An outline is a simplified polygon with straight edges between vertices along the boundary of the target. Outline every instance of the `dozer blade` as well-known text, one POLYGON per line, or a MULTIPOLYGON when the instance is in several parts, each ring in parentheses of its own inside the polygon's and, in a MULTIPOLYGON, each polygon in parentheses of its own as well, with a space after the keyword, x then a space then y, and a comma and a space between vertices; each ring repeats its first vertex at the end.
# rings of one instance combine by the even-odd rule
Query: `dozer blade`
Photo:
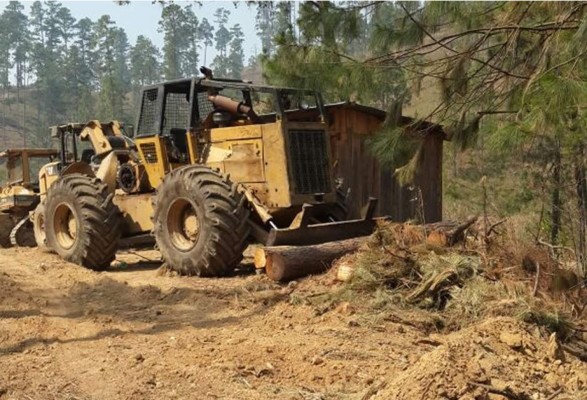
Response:
POLYGON ((23 218, 15 225, 10 234, 10 241, 13 246, 28 247, 33 247, 37 246, 34 235, 33 225, 28 215, 23 218))
POLYGON ((335 222, 315 224, 308 224, 311 214, 312 206, 308 205, 304 205, 302 210, 303 212, 299 227, 294 228, 272 229, 269 233, 265 245, 270 246, 286 245, 299 246, 318 244, 334 241, 343 240, 372 234, 376 226, 378 219, 373 218, 377 200, 371 197, 367 206, 363 213, 363 218, 359 219, 335 222))

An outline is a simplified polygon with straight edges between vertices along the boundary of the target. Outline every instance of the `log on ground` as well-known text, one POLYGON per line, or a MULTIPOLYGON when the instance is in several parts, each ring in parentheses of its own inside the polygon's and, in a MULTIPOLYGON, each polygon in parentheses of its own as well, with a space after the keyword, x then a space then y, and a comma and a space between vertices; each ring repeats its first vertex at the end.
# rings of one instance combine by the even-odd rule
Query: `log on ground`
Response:
POLYGON ((254 260, 256 268, 265 268, 267 275, 272 279, 276 281, 287 281, 308 275, 321 273, 325 271, 330 267, 332 262, 346 254, 357 250, 368 238, 368 236, 344 240, 329 242, 321 244, 305 246, 272 246, 257 249, 254 256, 254 260))

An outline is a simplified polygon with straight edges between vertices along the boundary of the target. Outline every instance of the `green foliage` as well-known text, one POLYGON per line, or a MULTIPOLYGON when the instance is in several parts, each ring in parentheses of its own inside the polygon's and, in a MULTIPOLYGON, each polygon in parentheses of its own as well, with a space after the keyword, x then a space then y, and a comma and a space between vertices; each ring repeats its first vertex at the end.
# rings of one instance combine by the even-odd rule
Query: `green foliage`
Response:
POLYGON ((198 30, 198 36, 203 43, 204 49, 204 56, 203 61, 204 65, 207 65, 207 50, 213 43, 212 38, 213 40, 213 29, 212 27, 206 18, 204 18, 199 25, 198 30))
POLYGON ((369 144, 373 152, 380 160, 382 164, 395 171, 396 176, 402 185, 406 185, 413 181, 414 175, 421 161, 420 143, 416 140, 408 138, 405 134, 405 130, 401 127, 392 127, 386 128, 379 132, 370 140, 369 144))
POLYGON ((239 24, 235 24, 230 30, 230 35, 231 39, 229 47, 230 47, 230 51, 228 57, 228 62, 229 72, 227 76, 232 78, 239 79, 241 78, 242 71, 244 67, 244 52, 243 47, 244 39, 244 35, 241 28, 239 24))
POLYGON ((106 14, 96 22, 92 44, 96 50, 97 72, 97 78, 100 89, 99 99, 97 112, 100 119, 114 119, 125 120, 123 102, 125 93, 128 91, 130 82, 130 74, 128 68, 126 54, 129 48, 127 37, 123 30, 114 26, 114 22, 106 14))
MULTIPOLYGON (((393 23, 393 18, 399 14, 397 6, 392 3, 367 4, 364 8, 361 3, 305 2, 300 5, 298 19, 298 34, 279 34, 275 36, 276 50, 262 58, 266 80, 271 84, 300 87, 320 91, 327 102, 346 100, 387 109, 410 99, 406 78, 406 71, 390 66, 375 68, 366 61, 388 51, 391 44, 387 30, 393 23)), ((371 146, 378 157, 388 166, 396 168, 405 181, 409 180, 419 160, 416 143, 411 142, 401 135, 394 125, 389 127, 372 139, 371 146), (411 164, 402 169, 407 164, 411 159, 411 164)))
POLYGON ((231 39, 230 32, 226 26, 230 12, 230 11, 223 8, 218 8, 215 13, 215 22, 218 28, 217 29, 214 36, 215 42, 215 47, 219 54, 213 59, 213 66, 216 76, 221 77, 226 77, 229 71, 228 60, 228 46, 231 39))
POLYGON ((244 53, 243 49, 244 35, 239 24, 234 25, 230 30, 226 25, 231 12, 223 8, 218 8, 215 13, 215 21, 218 27, 215 33, 216 47, 218 54, 215 58, 212 65, 216 77, 226 77, 240 79, 242 71, 244 67, 244 53))
POLYGON ((139 35, 135 44, 130 51, 131 78, 133 84, 137 89, 143 86, 157 82, 161 79, 161 66, 159 61, 160 57, 160 53, 156 46, 151 41, 151 40, 142 35, 139 35))
POLYGON ((192 3, 185 8, 185 17, 186 33, 188 36, 188 43, 184 58, 184 64, 182 68, 183 76, 195 76, 199 74, 200 47, 200 23, 193 8, 192 3))
POLYGON ((262 54, 271 54, 273 49, 273 38, 275 35, 275 21, 274 17, 275 7, 274 2, 261 2, 257 5, 256 26, 257 34, 261 41, 262 54))
POLYGON ((176 79, 182 76, 183 57, 186 50, 189 46, 189 32, 187 31, 186 14, 179 4, 171 3, 163 7, 160 21, 159 22, 159 31, 164 33, 163 58, 164 56, 164 74, 166 79, 176 79))
POLYGON ((24 82, 28 59, 27 55, 30 45, 30 35, 27 28, 28 24, 28 17, 23 13, 24 9, 23 5, 16 1, 10 1, 6 7, 2 15, 0 25, 3 25, 6 32, 2 33, 0 41, 0 52, 4 49, 7 63, 10 59, 5 52, 12 53, 13 63, 12 63, 16 70, 16 86, 20 87, 24 86, 24 82))

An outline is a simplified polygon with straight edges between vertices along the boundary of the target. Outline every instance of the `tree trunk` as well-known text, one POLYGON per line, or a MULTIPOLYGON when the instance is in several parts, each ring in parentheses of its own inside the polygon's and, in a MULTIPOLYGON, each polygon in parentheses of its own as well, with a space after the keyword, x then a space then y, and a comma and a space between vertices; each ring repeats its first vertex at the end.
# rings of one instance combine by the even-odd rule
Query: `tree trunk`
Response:
POLYGON ((575 177, 577 198, 577 202, 579 217, 578 242, 576 247, 578 266, 578 273, 582 276, 586 276, 587 272, 585 267, 587 218, 587 188, 584 145, 580 145, 578 151, 575 163, 575 177))
POLYGON ((552 175, 553 183, 552 199, 551 220, 551 231, 550 240, 553 245, 557 244, 561 226, 561 208, 562 206, 560 189, 561 191, 561 159, 560 146, 557 140, 556 146, 553 163, 554 162, 552 175))
POLYGON ((257 249, 254 256, 254 263, 257 268, 265 268, 268 277, 276 281, 287 281, 308 275, 321 273, 327 270, 332 262, 337 259, 346 254, 357 250, 361 244, 365 242, 368 237, 361 237, 345 240, 307 246, 276 246, 261 248, 257 249))

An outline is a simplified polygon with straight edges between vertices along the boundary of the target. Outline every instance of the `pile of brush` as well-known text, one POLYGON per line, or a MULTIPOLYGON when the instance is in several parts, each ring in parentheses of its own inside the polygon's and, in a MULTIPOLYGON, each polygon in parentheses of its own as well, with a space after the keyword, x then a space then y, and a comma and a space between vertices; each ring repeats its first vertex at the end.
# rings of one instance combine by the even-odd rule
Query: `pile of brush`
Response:
POLYGON ((334 264, 333 273, 342 284, 337 292, 329 297, 333 301, 349 301, 381 311, 402 307, 434 312, 443 318, 444 324, 459 329, 482 318, 492 316, 516 316, 565 335, 569 334, 569 321, 574 318, 580 318, 584 308, 580 282, 572 272, 561 268, 559 262, 551 257, 545 249, 530 246, 525 249, 518 243, 508 243, 510 239, 493 229, 487 235, 486 223, 472 218, 464 223, 444 223, 421 225, 382 223, 377 230, 356 252, 342 257, 334 264), (559 288, 561 277, 575 285, 559 288))

